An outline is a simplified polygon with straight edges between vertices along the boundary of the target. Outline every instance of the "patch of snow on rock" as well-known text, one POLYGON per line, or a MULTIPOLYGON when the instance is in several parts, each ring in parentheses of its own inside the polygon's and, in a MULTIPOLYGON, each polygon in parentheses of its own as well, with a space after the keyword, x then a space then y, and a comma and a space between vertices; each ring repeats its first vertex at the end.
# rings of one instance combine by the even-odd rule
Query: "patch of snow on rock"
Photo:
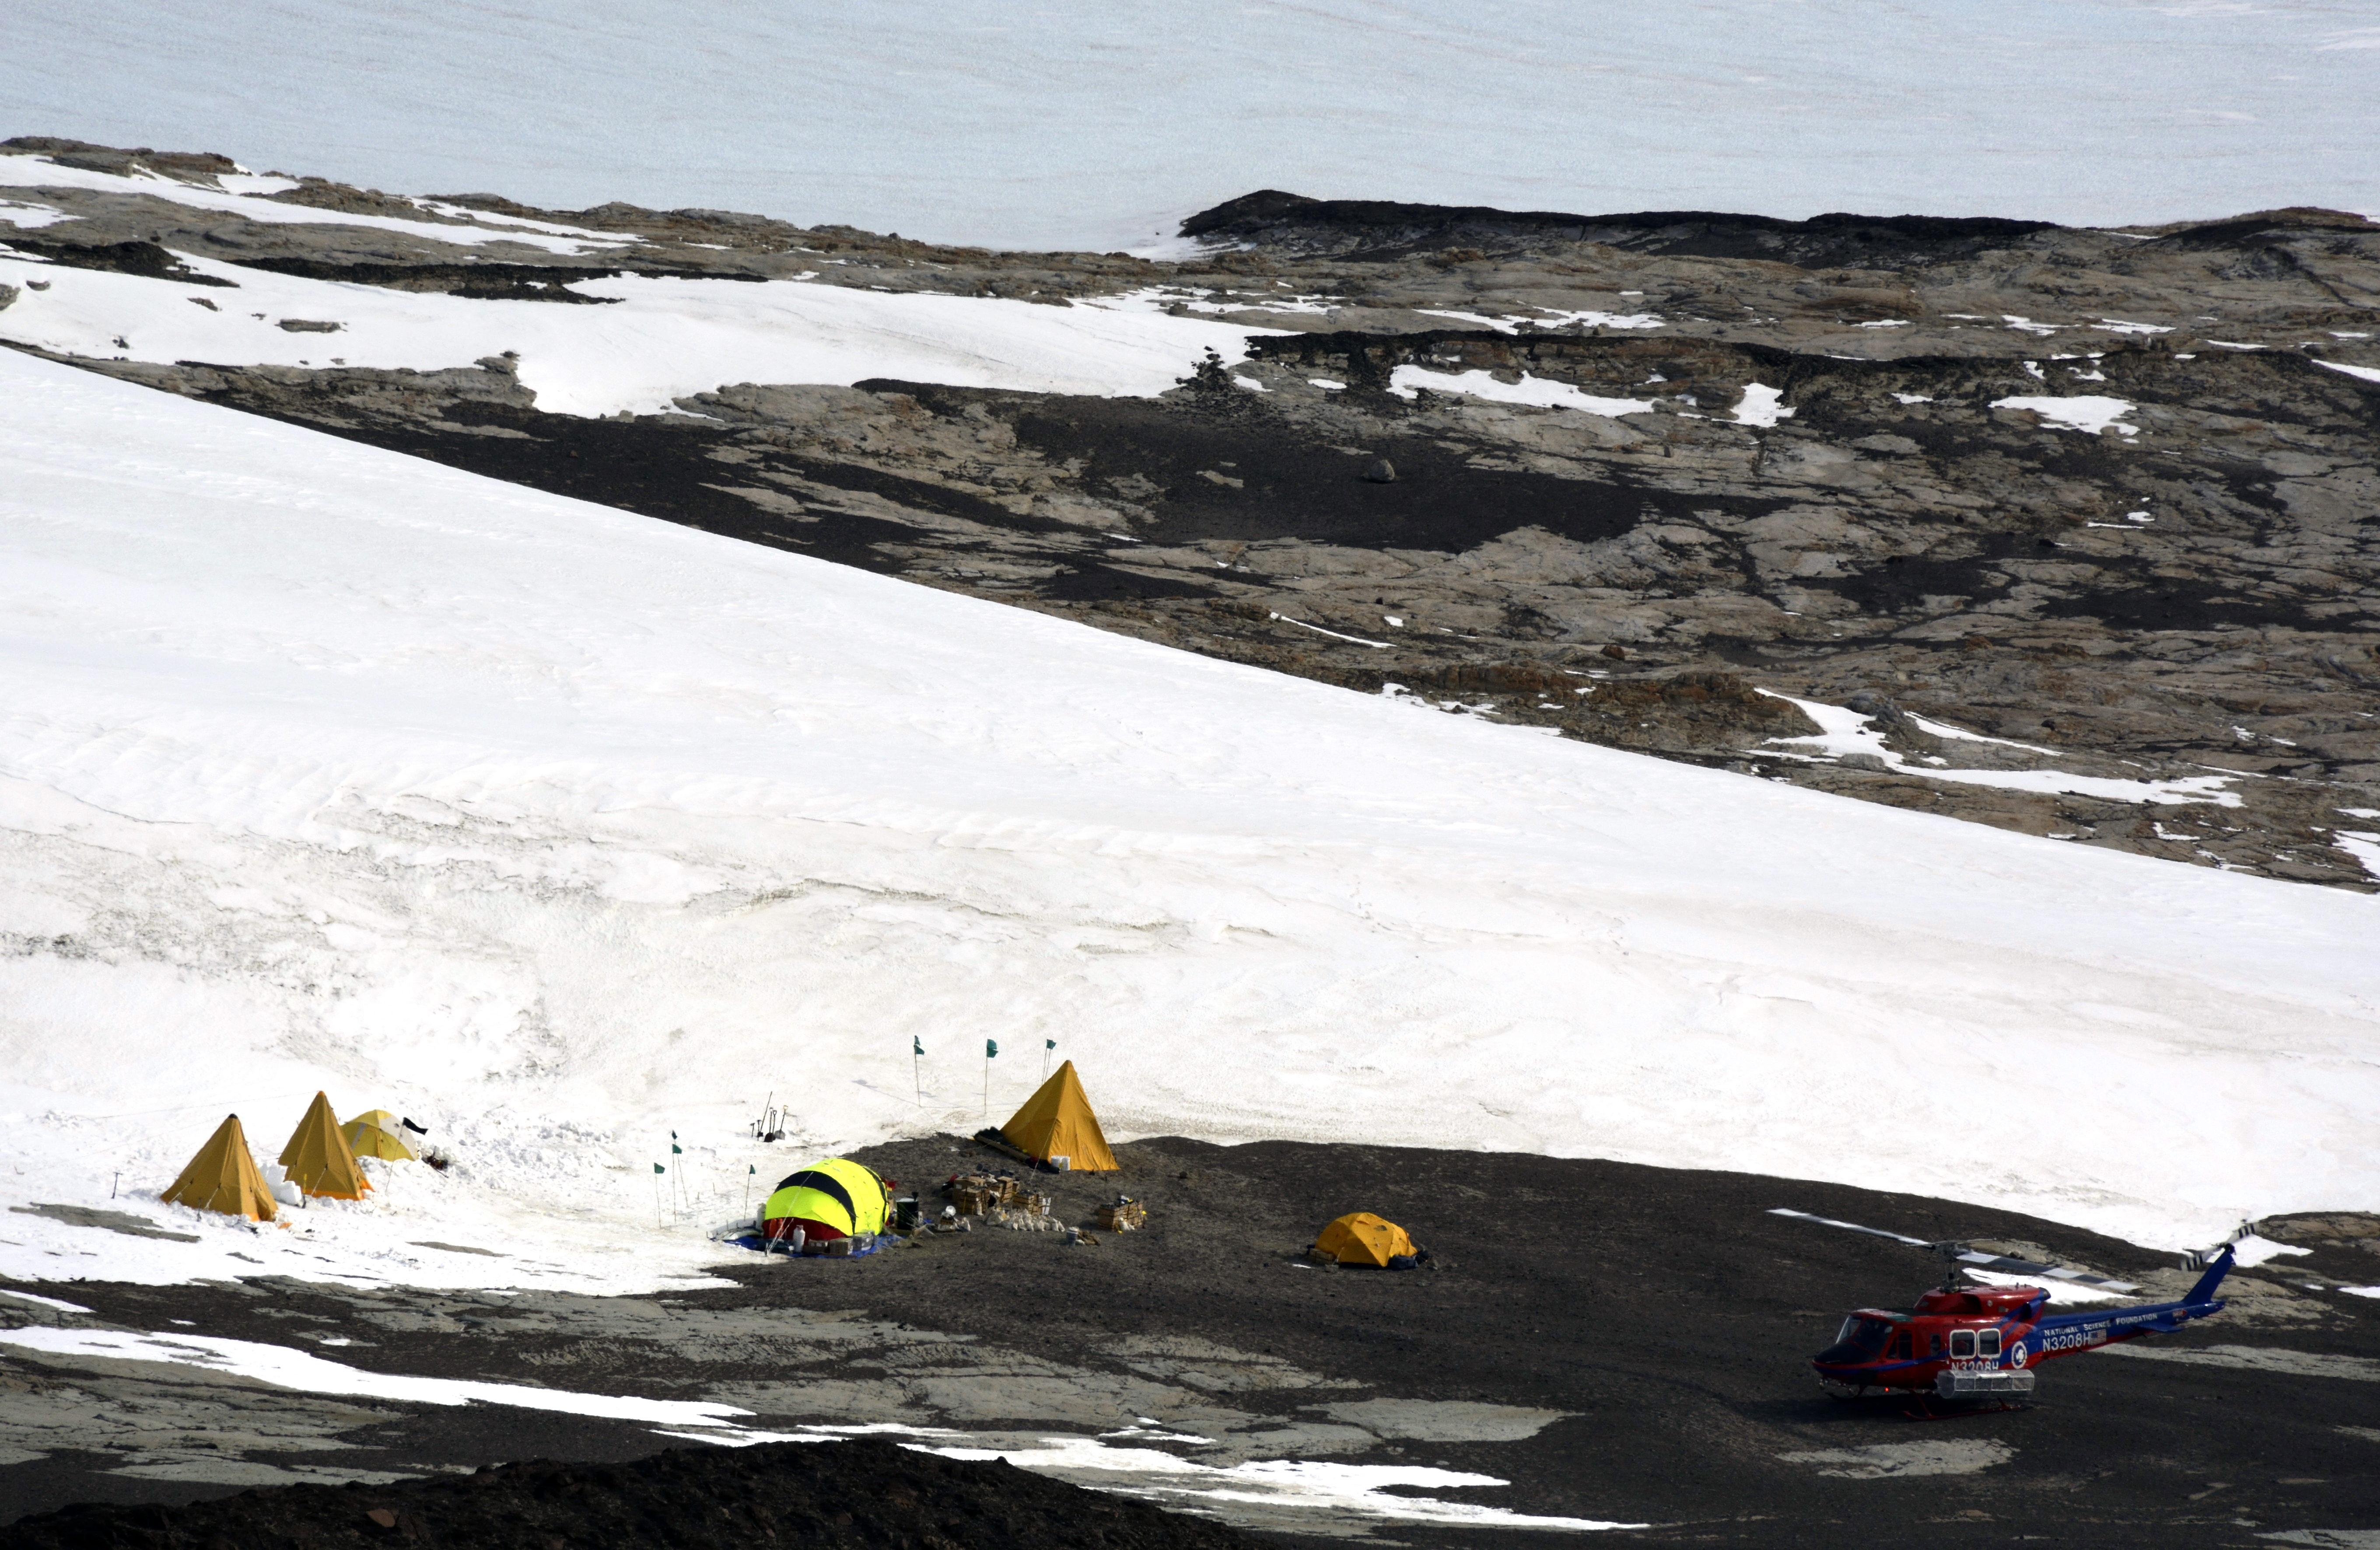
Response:
POLYGON ((21 231, 42 228, 79 218, 50 206, 4 200, 0 200, 0 222, 21 231))
MULTIPOLYGON (((2240 806, 2241 799, 2228 788, 2237 776, 2220 775, 2143 781, 2079 775, 2055 770, 1978 769, 1941 768, 1911 762, 1886 745, 1884 734, 1870 716, 1855 710, 1763 689, 1759 693, 1791 701, 1821 728, 1819 735, 1769 739, 1770 746, 1808 751, 1803 757, 1838 759, 1855 756, 1872 758, 1895 770, 1930 780, 2050 793, 2071 793, 2112 801, 2155 804, 2207 802, 2225 806, 2240 806)), ((1984 742, 2004 742, 1953 731, 1936 734, 1962 736, 1984 742)), ((1928 732, 1945 723, 1925 722, 1928 732)))
POLYGON ((638 246, 642 238, 618 234, 580 233, 565 238, 529 228, 541 224, 488 217, 453 206, 454 214, 477 222, 503 220, 502 230, 487 224, 454 224, 314 208, 258 197, 299 186, 287 180, 225 175, 225 192, 157 176, 129 176, 58 163, 46 157, 0 158, 0 176, 16 187, 67 188, 106 193, 144 196, 200 210, 237 214, 255 223, 357 226, 465 246, 510 241, 569 256, 638 246))
POLYGON ((276 365, 322 364, 334 349, 348 366, 441 369, 509 353, 541 410, 582 416, 667 412, 676 398, 739 381, 845 385, 870 377, 1046 393, 1150 397, 1173 388, 1208 348, 1231 365, 1245 360, 1250 335, 1272 332, 1143 310, 1038 306, 1028 301, 929 294, 893 294, 793 281, 747 282, 623 275, 577 283, 576 292, 610 299, 603 307, 480 299, 285 276, 191 256, 183 260, 201 276, 231 282, 236 291, 99 271, 62 269, 0 253, 0 282, 51 281, 0 314, 0 338, 70 356, 276 365), (337 321, 337 344, 277 326, 289 318, 337 321), (219 301, 215 311, 187 305, 192 296, 219 301))
POLYGON ((1503 382, 1488 370, 1476 369, 1458 373, 1440 372, 1404 364, 1392 370, 1389 392, 1403 398, 1415 398, 1421 389, 1457 394, 1494 402, 1529 406, 1567 408, 1607 417, 1652 412, 1658 406, 1647 402, 1590 394, 1574 385, 1536 378, 1524 371, 1518 382, 1503 382))
POLYGON ((1773 428, 1782 419, 1791 418, 1796 410, 1781 406, 1781 391, 1755 381, 1746 385, 1733 416, 1735 423, 1762 428, 1773 428))
POLYGON ((2120 423, 2121 418, 2133 412, 2136 406, 2129 401, 2100 395, 2053 396, 2042 395, 2012 395, 1992 401, 1990 407, 2029 410, 2054 427, 2095 435, 2111 428, 2127 438, 2137 434, 2137 427, 2120 423))

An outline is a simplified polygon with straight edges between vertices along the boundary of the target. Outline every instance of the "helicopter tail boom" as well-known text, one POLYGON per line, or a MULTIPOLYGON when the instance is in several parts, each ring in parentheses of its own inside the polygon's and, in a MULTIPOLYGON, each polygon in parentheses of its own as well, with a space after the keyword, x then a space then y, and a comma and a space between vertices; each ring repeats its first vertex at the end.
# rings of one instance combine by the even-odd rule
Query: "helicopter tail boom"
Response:
POLYGON ((2047 1315, 2039 1320, 2034 1335, 2041 1358, 2068 1354, 2143 1337, 2177 1332, 2187 1323, 2221 1312, 2227 1302, 2215 1295, 2234 1260, 2227 1245, 2206 1272, 2181 1301, 2109 1310, 2047 1315))
POLYGON ((2234 1245, 2228 1243, 2222 1246, 2221 1252, 2209 1262, 2204 1274, 2186 1296, 2185 1304, 2205 1303, 2213 1301, 2218 1289, 2234 1264, 2234 1245))

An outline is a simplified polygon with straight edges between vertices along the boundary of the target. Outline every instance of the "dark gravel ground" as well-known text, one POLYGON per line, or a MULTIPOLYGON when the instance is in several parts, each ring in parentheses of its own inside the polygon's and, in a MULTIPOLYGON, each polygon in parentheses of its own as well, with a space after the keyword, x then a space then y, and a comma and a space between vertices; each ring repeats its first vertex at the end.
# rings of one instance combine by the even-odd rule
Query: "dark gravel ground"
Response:
MULTIPOLYGON (((1925 1237, 2025 1241, 2118 1275, 2174 1265, 2150 1250, 2012 1214, 1912 1196, 1754 1176, 1525 1156, 1273 1143, 1228 1147, 1170 1138, 1119 1148, 1123 1175, 1060 1181, 1057 1209, 1075 1220, 1119 1189, 1148 1203, 1150 1229, 1073 1251, 1028 1235, 978 1232, 892 1258, 866 1285, 868 1309, 1063 1358, 1123 1333, 1191 1332, 1401 1392, 1572 1411, 1527 1443, 1422 1445, 1414 1457, 1511 1481, 1471 1499, 1538 1512, 1664 1522, 1659 1538, 1755 1544, 1891 1544, 1913 1535, 1967 1544, 2046 1535, 2107 1544, 2259 1544, 2241 1525, 2380 1527, 2380 1383, 2087 1355, 2049 1364, 2031 1409, 1931 1424, 1910 1421, 1900 1402, 1842 1405, 1819 1394, 1806 1363, 1852 1306, 1906 1307, 1935 1272, 1915 1250, 1767 1215, 1784 1205, 1925 1237), (1871 1480, 1828 1477, 1778 1454, 1948 1439, 1994 1440, 2012 1451, 2009 1461, 1974 1474, 1871 1480), (1437 1272, 1307 1271, 1293 1263, 1322 1222, 1354 1208, 1389 1216, 1439 1256, 1437 1272)), ((2246 1343, 2380 1360, 2380 1302, 2301 1291, 2285 1315, 2210 1321, 2168 1342, 2192 1347, 2246 1343)), ((946 1138, 857 1154, 905 1183, 936 1183, 978 1148, 946 1138)), ((2380 1254, 2329 1249, 2289 1263, 2343 1279, 2380 1281, 2380 1254)), ((816 1296, 802 1269, 741 1274, 759 1298, 816 1296)))
MULTIPOLYGON (((1345 1460, 1473 1471, 1503 1485, 1415 1494, 1529 1513, 1650 1524, 1630 1541, 1794 1547, 2043 1542, 2143 1547, 2271 1546, 2267 1534, 2380 1531, 2380 1302, 2309 1284, 2380 1284, 2380 1240, 2360 1228, 2277 1224, 2314 1252, 2232 1278, 2233 1310, 2155 1347, 2214 1362, 2085 1355, 2049 1363, 2030 1408, 1925 1424, 1896 1402, 1842 1405, 1820 1396, 1806 1365, 1851 1307, 1907 1305, 1934 1272, 1914 1250, 1767 1215, 1781 1205, 1909 1233, 2028 1244, 2104 1272, 2182 1279, 2167 1254, 2005 1212, 1845 1186, 1545 1156, 1275 1143, 1231 1147, 1161 1138, 1120 1147, 1121 1175, 1036 1176, 1065 1220, 1080 1222, 1120 1190, 1148 1203, 1149 1228, 1069 1248, 1059 1235, 976 1229, 848 1263, 736 1260, 721 1270, 739 1285, 648 1300, 675 1317, 859 1318, 1069 1372, 1114 1374, 1127 1337, 1186 1336, 1365 1386, 1355 1390, 1213 1394, 1216 1403, 1291 1419, 1347 1399, 1479 1402, 1561 1412, 1534 1436, 1506 1442, 1386 1436, 1345 1460), (1435 1252, 1439 1269, 1399 1273, 1303 1268, 1299 1254, 1325 1220, 1354 1208, 1381 1212, 1435 1252), (1911 1472, 1911 1458, 1938 1453, 1953 1472, 1911 1472), (1903 1472, 1873 1477, 1871 1448, 1903 1472)), ((373 1322, 340 1290, 278 1282, 244 1288, 73 1285, 52 1290, 130 1328, 188 1318, 194 1332, 285 1344, 311 1330, 366 1337, 337 1357, 362 1369, 688 1399, 759 1373, 751 1348, 674 1356, 661 1347, 477 1327, 373 1322)), ((626 1461, 674 1446, 649 1426, 539 1412, 383 1405, 339 1466, 399 1472, 529 1459, 626 1461)), ((235 1488, 113 1473, 106 1455, 62 1455, 0 1470, 0 1520, 79 1500, 185 1502, 235 1488)), ((999 1160, 974 1142, 945 1135, 856 1154, 924 1194, 959 1168, 999 1160)), ((1388 1522, 1368 1542, 1436 1547, 1575 1544, 1578 1534, 1388 1522)), ((885 1384, 886 1416, 903 1419, 898 1350, 833 1369, 837 1379, 885 1384)), ((941 1425, 1082 1432, 1089 1425, 977 1412, 941 1425)), ((516 1537, 531 1550, 617 1538, 599 1513, 589 1528, 516 1537)), ((1058 1483, 1032 1477, 1008 1512, 1028 1527, 1058 1483)), ((766 1426, 863 1417, 768 1408, 766 1426)), ((909 1532, 908 1519, 877 1525, 856 1508, 850 1534, 909 1532)), ((948 1520, 938 1463, 919 1497, 948 1520)), ((484 1530, 456 1519, 436 1532, 460 1544, 484 1530)), ((435 1499, 467 1502, 468 1487, 446 1480, 435 1499)))
POLYGON ((0 1532, 6 1550, 358 1550, 370 1546, 441 1546, 462 1550, 565 1550, 593 1545, 694 1550, 755 1545, 853 1550, 1225 1550, 1253 1543, 1240 1532, 1123 1497, 1082 1490, 999 1462, 971 1463, 917 1455, 885 1442, 859 1438, 839 1445, 771 1444, 742 1449, 674 1448, 629 1463, 576 1466, 543 1461, 489 1467, 470 1475, 377 1484, 278 1486, 189 1506, 90 1506, 29 1518, 0 1532))

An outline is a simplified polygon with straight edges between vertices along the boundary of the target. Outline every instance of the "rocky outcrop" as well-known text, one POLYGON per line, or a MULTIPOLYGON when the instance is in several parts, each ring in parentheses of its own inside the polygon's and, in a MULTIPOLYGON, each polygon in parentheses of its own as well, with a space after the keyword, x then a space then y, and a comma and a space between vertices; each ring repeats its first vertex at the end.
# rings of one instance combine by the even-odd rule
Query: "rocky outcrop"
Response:
POLYGON ((1704 212, 1656 212, 1598 215, 1508 212, 1486 207, 1451 207, 1368 200, 1324 200, 1265 189, 1219 205, 1183 222, 1181 234, 1313 256, 1372 260, 1433 255, 1454 262, 1477 262, 1494 253, 1585 244, 1664 256, 1763 260, 1815 269, 1843 265, 1900 267, 1970 258, 2033 234, 2060 229, 2051 223, 1987 218, 1889 217, 1830 214, 1802 221, 1704 212))
MULTIPOLYGON (((995 254, 709 212, 533 212, 485 195, 442 201, 453 221, 481 211, 638 236, 634 248, 587 254, 390 241, 350 224, 175 226, 159 201, 46 191, 81 218, 40 232, 56 262, 104 262, 127 242, 297 272, 471 296, 557 299, 572 275, 628 269, 1057 300, 1124 291, 1274 329, 1244 365, 1184 362, 1182 386, 1157 401, 1071 398, 902 383, 723 385, 661 416, 596 421, 541 414, 503 359, 432 373, 83 363, 497 476, 1366 692, 2081 843, 2367 889, 2379 857, 2380 776, 2380 226, 2305 210, 2121 233, 2011 222, 1531 215, 1249 196, 1189 223, 1232 246, 1167 266, 1121 255, 995 254)), ((346 196, 308 184, 306 200, 334 217, 346 196)), ((35 183, 0 156, 0 187, 35 183)))

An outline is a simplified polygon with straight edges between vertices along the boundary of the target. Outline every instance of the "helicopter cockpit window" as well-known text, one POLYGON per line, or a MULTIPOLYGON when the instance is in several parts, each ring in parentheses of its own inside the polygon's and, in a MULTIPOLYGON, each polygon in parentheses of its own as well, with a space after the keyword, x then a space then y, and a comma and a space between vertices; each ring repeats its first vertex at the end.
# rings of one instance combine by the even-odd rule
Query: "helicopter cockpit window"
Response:
POLYGON ((1973 1358, 1976 1353, 1977 1338, 1976 1332, 1972 1330, 1953 1330, 1949 1337, 1949 1354, 1953 1359, 1973 1358))
POLYGON ((2001 1352, 2001 1332, 1996 1328, 1977 1331, 1978 1354, 1983 1357, 1997 1358, 2001 1352))
POLYGON ((1894 1326, 1880 1319, 1864 1319, 1854 1315, 1844 1320, 1836 1343, 1819 1354, 1815 1360, 1831 1364, 1850 1364, 1872 1362, 1880 1358, 1894 1326))
POLYGON ((1881 1320, 1852 1318, 1847 1320, 1839 1338, 1841 1341, 1858 1346, 1871 1355, 1880 1354, 1893 1326, 1881 1320))

